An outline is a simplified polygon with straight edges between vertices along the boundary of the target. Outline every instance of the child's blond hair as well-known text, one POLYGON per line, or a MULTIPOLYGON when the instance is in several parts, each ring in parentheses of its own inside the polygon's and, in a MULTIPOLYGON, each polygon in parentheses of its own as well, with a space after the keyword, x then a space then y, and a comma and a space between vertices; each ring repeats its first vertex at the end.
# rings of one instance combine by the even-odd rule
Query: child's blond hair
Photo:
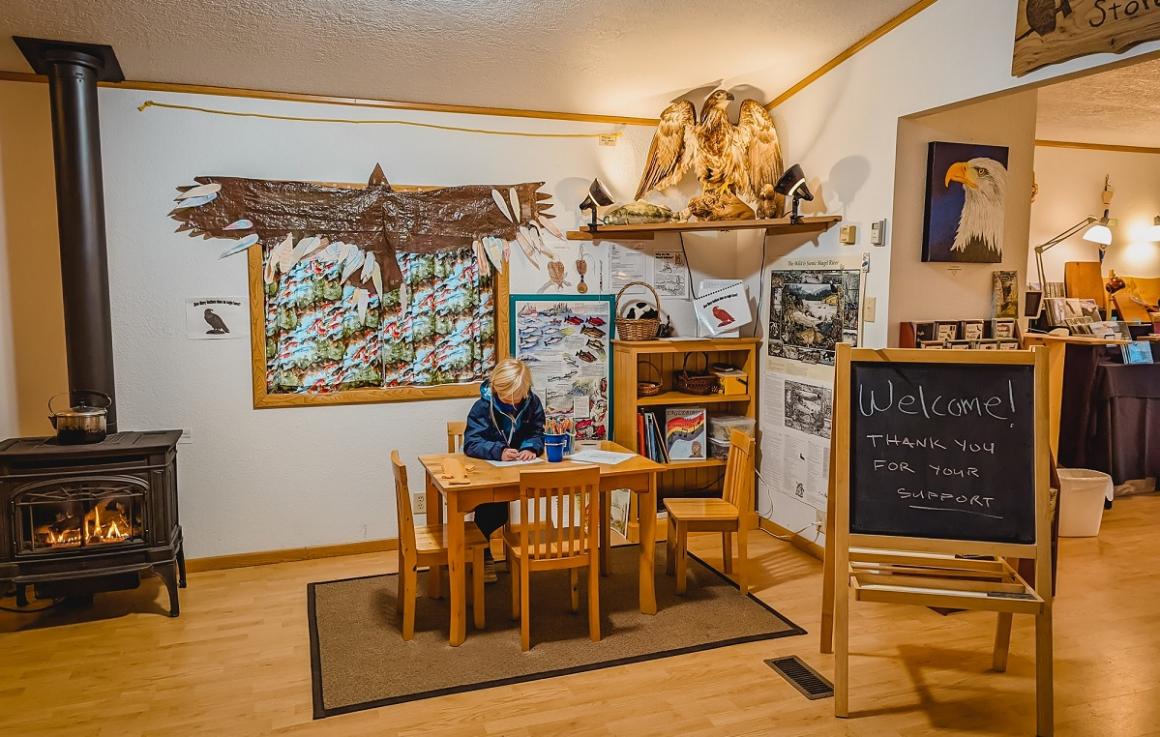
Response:
POLYGON ((499 361, 491 372, 489 377, 492 390, 499 399, 518 404, 528 395, 532 384, 532 376, 530 370, 524 362, 513 358, 509 358, 499 361))

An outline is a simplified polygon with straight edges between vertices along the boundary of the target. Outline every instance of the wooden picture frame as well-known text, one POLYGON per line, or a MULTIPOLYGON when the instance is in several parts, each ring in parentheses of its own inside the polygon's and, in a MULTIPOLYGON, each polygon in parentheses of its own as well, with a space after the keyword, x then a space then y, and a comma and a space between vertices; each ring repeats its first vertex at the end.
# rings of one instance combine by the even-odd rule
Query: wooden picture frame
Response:
MULTIPOLYGON (((324 393, 272 393, 268 392, 265 311, 265 284, 263 272, 263 249, 251 248, 247 251, 253 405, 254 409, 261 409, 382 403, 478 397, 481 381, 430 386, 371 387, 324 393)), ((509 356, 509 269, 506 263, 503 271, 493 270, 492 276, 494 288, 496 357, 499 361, 509 356)), ((415 191, 436 189, 432 186, 392 185, 394 189, 401 191, 415 191)), ((355 189, 361 189, 366 185, 360 184, 326 182, 327 186, 355 189)))

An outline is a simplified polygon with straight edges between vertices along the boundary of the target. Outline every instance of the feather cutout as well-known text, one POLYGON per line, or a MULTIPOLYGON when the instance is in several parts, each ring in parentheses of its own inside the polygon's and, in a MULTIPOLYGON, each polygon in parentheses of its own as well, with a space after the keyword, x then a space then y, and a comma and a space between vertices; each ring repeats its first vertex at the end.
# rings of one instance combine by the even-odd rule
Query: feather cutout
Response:
POLYGON ((504 257, 503 240, 493 237, 484 237, 482 240, 482 245, 486 252, 493 266, 497 271, 502 272, 502 265, 504 261, 504 257))
POLYGON ((224 227, 224 230, 230 231, 233 230, 248 230, 253 228, 253 222, 247 219, 240 219, 224 227))
POLYGON ((319 255, 319 259, 331 262, 340 261, 342 256, 345 252, 345 244, 339 240, 328 245, 319 255))
POLYGON ((545 217, 541 216, 535 220, 539 225, 548 230, 552 235, 558 239, 562 240, 566 239, 563 233, 545 217))
POLYGON ((220 254, 219 259, 224 258, 248 249, 259 241, 259 236, 256 234, 249 234, 236 243, 228 247, 220 254))
POLYGON ((349 278, 362 267, 365 255, 362 250, 355 247, 354 253, 349 253, 342 271, 341 280, 345 282, 349 278))
POLYGON ((312 251, 318 244, 321 239, 317 236, 308 236, 299 240, 293 251, 294 263, 296 263, 304 258, 308 252, 312 251))
POLYGON ((214 201, 218 197, 217 193, 212 193, 181 200, 173 209, 174 211, 192 207, 199 207, 214 201))
POLYGON ((287 234, 283 241, 278 244, 271 252, 271 259, 277 266, 276 272, 288 273, 296 262, 294 255, 294 243, 292 234, 287 234))
POLYGON ((522 212, 516 188, 509 188, 509 195, 512 207, 512 212, 516 222, 522 221, 522 212))
POLYGON ((478 239, 472 242, 472 246, 479 268, 481 276, 490 276, 490 262, 482 244, 478 239))
POLYGON ((263 273, 265 284, 273 284, 276 278, 276 260, 272 251, 267 258, 263 273))
POLYGON ((517 234, 517 241, 529 262, 538 270, 540 266, 538 262, 535 258, 535 254, 529 241, 521 234, 517 234))
POLYGON ((523 232, 532 244, 533 248, 540 253, 546 255, 550 255, 539 233, 539 230, 533 226, 520 226, 520 231, 523 232))
POLYGON ((510 262, 511 241, 504 240, 503 243, 503 261, 506 263, 510 262))
POLYGON ((369 291, 357 287, 354 293, 360 323, 365 325, 369 302, 369 291))
POLYGON ((183 191, 174 201, 179 201, 218 193, 221 189, 221 183, 210 183, 196 186, 183 191))
POLYGON ((507 220, 514 222, 513 218, 508 210, 508 206, 503 197, 498 191, 499 190, 492 189, 491 194, 497 206, 507 220))
POLYGON ((367 251, 362 267, 360 275, 360 281, 364 283, 370 279, 376 265, 376 260, 373 252, 367 251))
POLYGON ((371 275, 372 284, 374 285, 376 292, 381 298, 383 295, 383 286, 381 268, 378 263, 374 263, 371 275))

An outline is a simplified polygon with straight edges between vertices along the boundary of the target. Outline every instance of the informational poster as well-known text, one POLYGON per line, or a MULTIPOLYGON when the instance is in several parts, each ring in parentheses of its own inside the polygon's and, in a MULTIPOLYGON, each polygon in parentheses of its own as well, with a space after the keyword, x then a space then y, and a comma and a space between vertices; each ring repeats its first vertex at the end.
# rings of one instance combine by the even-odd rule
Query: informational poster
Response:
POLYGON ((569 423, 577 440, 611 440, 612 414, 612 336, 614 325, 614 298, 610 296, 570 296, 512 295, 510 299, 511 339, 511 355, 525 362, 533 374, 533 389, 544 404, 547 421, 569 423))
POLYGON ((659 250, 653 253, 653 285, 662 299, 668 298, 686 300, 690 298, 689 271, 683 255, 681 251, 659 250))
POLYGON ((840 258, 783 258, 774 264, 768 276, 770 285, 769 346, 761 388, 762 463, 763 489, 771 492, 774 508, 787 497, 823 513, 826 509, 833 400, 833 364, 836 343, 844 341, 857 345, 860 341, 860 306, 867 261, 862 253, 840 258))
POLYGON ((190 339, 199 339, 218 340, 243 338, 249 335, 248 297, 192 297, 185 300, 186 335, 190 339))
POLYGON ((770 273, 770 305, 768 355, 811 364, 833 365, 836 345, 839 341, 858 345, 862 269, 845 267, 836 259, 789 259, 776 267, 770 273))

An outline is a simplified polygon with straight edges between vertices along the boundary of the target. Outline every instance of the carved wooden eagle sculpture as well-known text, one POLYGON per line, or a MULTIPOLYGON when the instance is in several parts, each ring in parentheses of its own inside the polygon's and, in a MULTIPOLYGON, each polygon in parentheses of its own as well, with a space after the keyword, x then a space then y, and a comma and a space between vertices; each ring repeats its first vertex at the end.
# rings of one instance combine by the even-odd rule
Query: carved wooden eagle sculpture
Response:
POLYGON ((264 274, 268 284, 301 260, 324 252, 330 260, 342 260, 342 281, 362 290, 376 289, 379 294, 398 287, 403 279, 396 257, 397 251, 419 253, 473 247, 483 273, 489 273, 491 263, 501 269, 514 241, 537 268, 536 254, 549 255, 541 234, 541 227, 561 239, 563 235, 549 221, 550 195, 539 192, 542 182, 511 185, 470 185, 411 191, 394 191, 377 165, 365 189, 347 188, 300 181, 281 181, 212 176, 195 177, 196 186, 182 187, 171 217, 182 223, 177 232, 238 240, 222 252, 222 257, 240 253, 257 244, 270 250, 264 274))
POLYGON ((704 103, 698 122, 693 102, 679 99, 664 110, 647 156, 645 168, 636 195, 638 200, 648 192, 673 186, 679 182, 692 165, 701 187, 701 194, 693 198, 681 216, 712 220, 753 218, 755 208, 759 217, 768 218, 780 215, 783 198, 772 191, 783 171, 782 153, 774 123, 768 111, 755 100, 747 99, 742 102, 737 125, 729 120, 727 109, 734 96, 726 90, 716 90, 704 103))

